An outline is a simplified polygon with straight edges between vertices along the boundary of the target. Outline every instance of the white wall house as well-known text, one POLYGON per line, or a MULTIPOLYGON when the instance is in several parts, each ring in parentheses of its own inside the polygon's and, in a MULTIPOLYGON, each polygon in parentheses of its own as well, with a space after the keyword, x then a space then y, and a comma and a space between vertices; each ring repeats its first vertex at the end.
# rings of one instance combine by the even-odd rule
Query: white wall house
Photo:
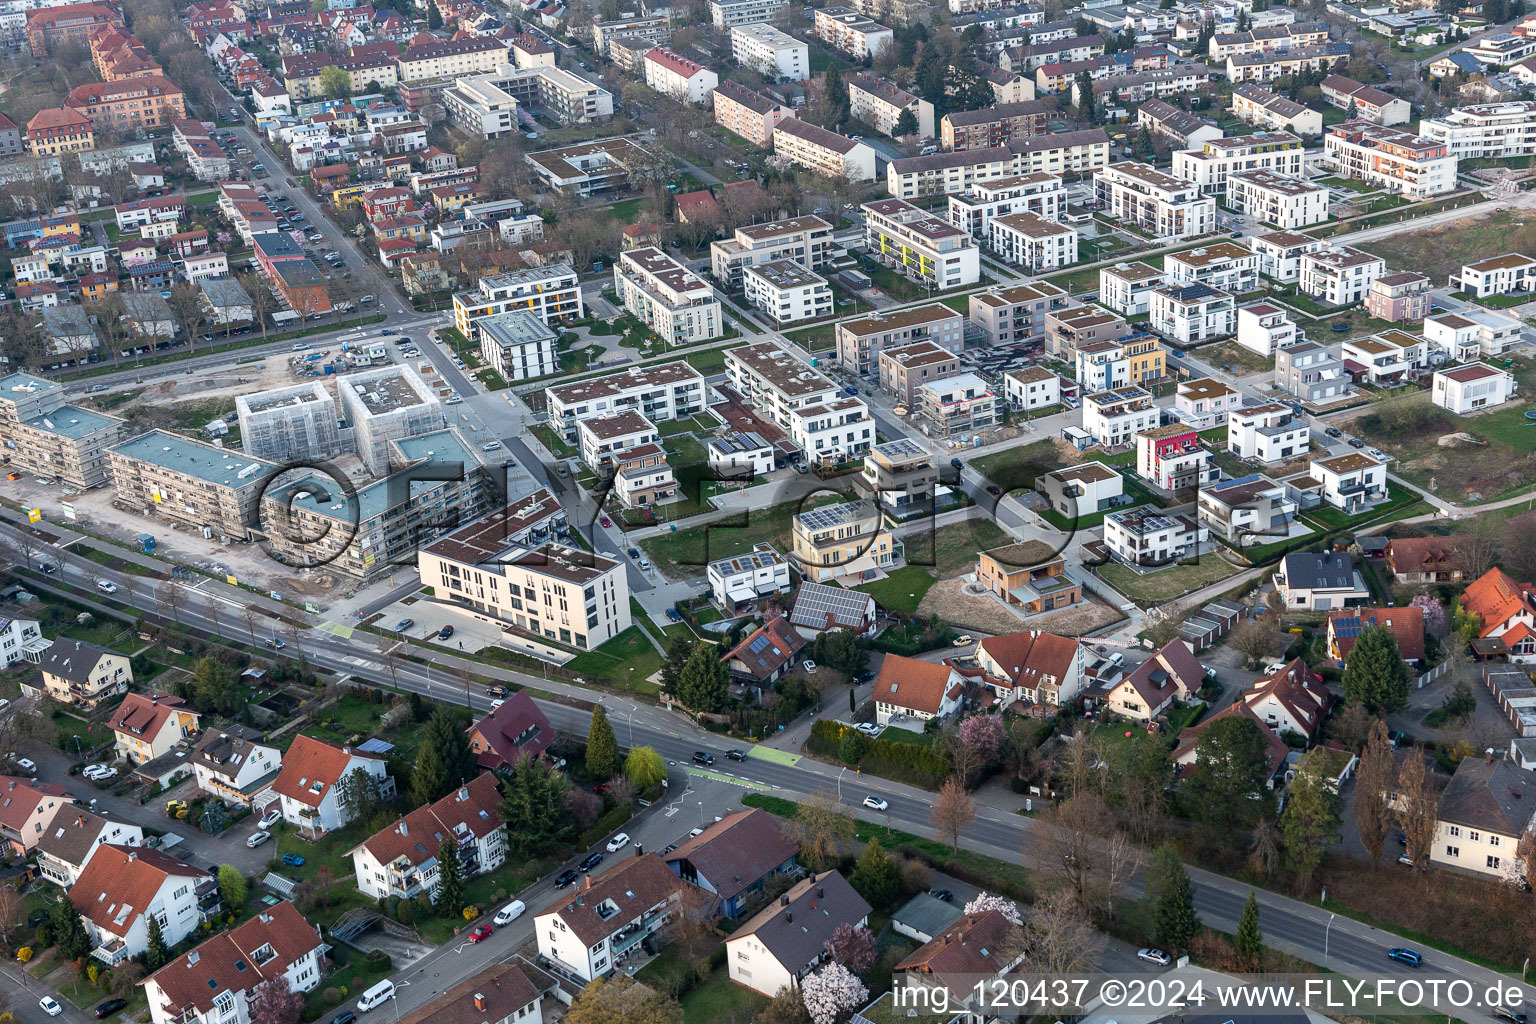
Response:
POLYGON ((1386 273, 1385 260, 1362 250, 1347 246, 1308 253, 1300 257, 1299 289, 1324 302, 1335 305, 1351 305, 1364 301, 1372 282, 1386 273))
POLYGON ((1298 338, 1297 328, 1283 308, 1266 302, 1260 302, 1237 309, 1237 339, 1238 344, 1262 356, 1271 357, 1276 349, 1283 348, 1295 342, 1298 338))
POLYGON ((349 747, 334 744, 300 734, 285 753, 280 773, 271 788, 280 795, 282 813, 285 820, 309 834, 328 832, 344 826, 351 820, 342 807, 338 798, 337 787, 341 779, 353 771, 361 769, 376 778, 386 794, 394 792, 394 779, 387 774, 385 761, 379 757, 361 754, 349 747))
POLYGON ((1322 484, 1321 495, 1326 502, 1349 514, 1361 512, 1387 497, 1386 466, 1380 462, 1356 451, 1345 455, 1315 458, 1311 462, 1309 475, 1322 484))
POLYGON ((1228 416, 1228 451, 1242 458, 1271 463, 1297 458, 1309 451, 1310 427, 1303 418, 1295 416, 1289 407, 1275 402, 1232 410, 1228 416))
POLYGON ((1061 404, 1061 379, 1056 373, 1039 366, 1006 372, 1003 379, 1004 396, 1014 409, 1026 412, 1061 404))
POLYGON ((1235 299, 1232 295, 1205 285, 1167 286, 1153 292, 1150 304, 1151 324, 1153 331, 1182 344, 1233 334, 1236 327, 1235 299))
POLYGON ((84 808, 71 805, 57 811, 36 845, 37 862, 40 873, 56 885, 65 888, 72 887, 99 846, 107 844, 129 847, 143 846, 143 833, 141 826, 107 819, 84 808))
POLYGON ((1102 268, 1099 273, 1099 303, 1127 317, 1147 314, 1150 310, 1150 298, 1152 293, 1167 283, 1167 278, 1164 272, 1142 262, 1133 262, 1102 268))
POLYGON ((250 806, 255 796, 269 788, 276 778, 282 763, 282 753, 274 746, 264 743, 260 732, 241 726, 230 726, 223 729, 211 728, 205 731, 192 755, 193 766, 198 788, 233 803, 250 806))
POLYGON ((1431 393, 1433 403, 1459 415, 1496 407, 1510 400, 1516 389, 1515 377, 1509 371, 1498 369, 1483 363, 1475 363, 1434 372, 1431 393))
POLYGON ((1524 329, 1523 321, 1507 314, 1468 306, 1458 311, 1433 314, 1424 319, 1422 333, 1429 346, 1431 361, 1460 363, 1474 360, 1480 357, 1496 357, 1502 355, 1522 338, 1524 329))
POLYGON ((132 846, 99 845, 68 894, 81 914, 93 944, 92 957, 111 967, 148 950, 150 916, 158 922, 167 947, 173 947, 193 934, 205 916, 199 904, 199 886, 213 882, 213 875, 161 852, 132 846))
POLYGON ((1441 794, 1431 861, 1503 880, 1518 877, 1522 866, 1517 855, 1519 843, 1532 826, 1532 804, 1536 796, 1530 772, 1524 771, 1505 760, 1487 761, 1479 757, 1467 757, 1459 764, 1452 779, 1441 794))
POLYGON ((776 594, 787 594, 791 588, 789 562, 770 544, 758 542, 750 552, 713 561, 707 565, 707 576, 712 596, 717 606, 733 611, 756 603, 759 599, 776 594))
POLYGON ((708 95, 718 86, 718 77, 715 72, 668 49, 657 47, 647 52, 644 58, 645 82, 653 89, 680 102, 702 104, 708 95))
POLYGON ((396 896, 404 899, 421 895, 436 900, 443 855, 457 857, 463 879, 494 870, 504 864, 508 851, 507 828, 499 813, 501 798, 495 774, 484 773, 431 804, 418 808, 350 850, 357 887, 364 895, 376 899, 396 896))

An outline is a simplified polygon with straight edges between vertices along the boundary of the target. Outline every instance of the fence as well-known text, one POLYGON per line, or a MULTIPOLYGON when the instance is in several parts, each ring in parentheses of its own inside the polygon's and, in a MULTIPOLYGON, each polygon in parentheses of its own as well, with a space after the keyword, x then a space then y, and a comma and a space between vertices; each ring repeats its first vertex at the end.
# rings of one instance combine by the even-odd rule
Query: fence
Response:
POLYGON ((1442 676, 1448 669, 1450 663, 1443 661, 1441 663, 1429 671, 1418 676, 1416 684, 1416 688, 1422 688, 1442 676))

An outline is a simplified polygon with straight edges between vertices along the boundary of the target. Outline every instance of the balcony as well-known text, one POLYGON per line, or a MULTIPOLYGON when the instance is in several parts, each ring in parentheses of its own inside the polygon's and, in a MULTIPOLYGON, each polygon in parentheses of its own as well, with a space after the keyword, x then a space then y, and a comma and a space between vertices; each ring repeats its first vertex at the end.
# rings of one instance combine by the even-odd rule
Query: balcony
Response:
POLYGON ((123 940, 114 938, 91 951, 92 957, 103 962, 109 967, 113 967, 129 958, 129 952, 123 940))

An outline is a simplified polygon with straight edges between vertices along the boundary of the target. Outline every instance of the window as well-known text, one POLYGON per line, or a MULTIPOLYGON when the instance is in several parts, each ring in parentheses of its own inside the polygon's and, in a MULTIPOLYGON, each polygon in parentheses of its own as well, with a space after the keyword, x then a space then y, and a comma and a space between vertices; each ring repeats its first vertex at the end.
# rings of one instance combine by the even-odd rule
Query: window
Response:
POLYGON ((1446 856, 1452 858, 1459 858, 1459 847, 1455 846, 1447 845, 1445 849, 1446 851, 1446 856))
POLYGON ((1486 858, 1486 867, 1492 870, 1498 870, 1500 867, 1500 858, 1495 855, 1488 855, 1486 858))
POLYGON ((1473 842, 1479 842, 1481 838, 1480 832, 1473 830, 1469 830, 1468 839, 1473 842))

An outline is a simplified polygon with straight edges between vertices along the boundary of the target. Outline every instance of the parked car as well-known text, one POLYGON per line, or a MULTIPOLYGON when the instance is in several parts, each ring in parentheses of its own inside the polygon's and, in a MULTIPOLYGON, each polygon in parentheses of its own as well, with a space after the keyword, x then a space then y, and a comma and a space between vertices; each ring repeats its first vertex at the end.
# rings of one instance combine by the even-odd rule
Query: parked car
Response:
MULTIPOLYGON (((18 769, 28 774, 36 775, 38 770, 37 764, 28 758, 23 757, 17 759, 15 763, 18 769)), ((116 776, 116 768, 111 769, 112 776, 116 776)))
POLYGON ((122 998, 114 998, 97 1005, 95 1009, 95 1015, 99 1020, 110 1016, 125 1008, 128 1004, 127 1000, 122 998))
POLYGON ((1340 428, 1336 427, 1329 427, 1325 430, 1325 434, 1330 437, 1337 438, 1342 437, 1342 432, 1340 428))
POLYGON ((989 495, 996 496, 1001 496, 1001 488, 994 484, 986 486, 986 491, 989 495))
POLYGON ((264 830, 271 828, 282 817, 280 808, 273 806, 263 816, 257 824, 256 828, 264 830))
POLYGON ((440 628, 437 634, 437 639, 444 640, 451 638, 454 634, 455 630, 454 626, 450 624, 446 624, 440 628))
POLYGON ((282 862, 287 865, 292 866, 302 866, 305 862, 305 858, 300 855, 292 853, 285 853, 282 857, 282 862))
POLYGON ((946 889, 934 889, 929 891, 929 895, 943 902, 952 902, 954 898, 953 892, 946 889))
POLYGON ((962 647, 967 646, 974 642, 974 638, 969 634, 961 634, 952 640, 952 646, 957 647, 962 647))
POLYGON ((864 806, 877 811, 886 811, 888 808, 888 801, 871 795, 867 795, 862 802, 864 806))
POLYGON ((578 866, 582 872, 588 873, 599 864, 600 864, 605 857, 605 853, 599 851, 591 854, 582 860, 578 866))
POLYGON ((408 617, 400 620, 394 627, 396 632, 404 632, 415 625, 415 619, 408 617))
POLYGON ((271 837, 270 833, 266 831, 257 831, 250 836, 246 841, 246 845, 251 848, 256 848, 268 841, 271 837))
POLYGON ((1423 959, 1422 955, 1411 949, 1404 947, 1394 947, 1387 951, 1388 958, 1409 966, 1418 967, 1423 966, 1423 959))
POLYGON ((338 1014, 331 1020, 330 1024, 353 1024, 356 1019, 356 1013, 351 1010, 347 1010, 338 1014))
POLYGON ((806 672, 815 672, 817 668, 816 662, 814 660, 807 658, 802 663, 802 669, 806 672))
MULTIPOLYGON (((95 782, 105 782, 115 778, 118 774, 118 768, 111 766, 104 766, 97 770, 92 772, 83 773, 88 780, 95 782)), ((20 760, 17 765, 21 765, 20 760)), ((34 766, 31 770, 36 770, 34 766)))
POLYGON ((526 905, 520 900, 514 900, 499 911, 493 919, 493 926, 502 927, 519 917, 526 909, 526 905))
POLYGON ((1357 449, 1365 447, 1365 442, 1361 439, 1357 437, 1352 437, 1347 442, 1350 446, 1357 449))
POLYGON ((51 1017, 60 1015, 63 1011, 62 1006, 54 999, 48 996, 44 996, 39 1000, 39 1004, 46 1014, 51 1017))
POLYGON ((1163 966, 1168 966, 1171 962, 1171 958, 1168 953, 1159 949, 1151 948, 1143 948, 1138 951, 1137 956, 1141 960, 1163 966))
POLYGON ((471 931, 469 939, 470 943, 477 943, 489 937, 494 934, 494 929, 492 925, 488 924, 483 924, 476 927, 471 931))
POLYGON ((613 837, 606 845, 607 852, 617 852, 629 844, 630 838, 627 833, 620 832, 613 837))
POLYGON ((555 878, 554 888, 561 889, 569 886, 575 882, 579 877, 579 872, 575 869, 567 869, 555 878))

